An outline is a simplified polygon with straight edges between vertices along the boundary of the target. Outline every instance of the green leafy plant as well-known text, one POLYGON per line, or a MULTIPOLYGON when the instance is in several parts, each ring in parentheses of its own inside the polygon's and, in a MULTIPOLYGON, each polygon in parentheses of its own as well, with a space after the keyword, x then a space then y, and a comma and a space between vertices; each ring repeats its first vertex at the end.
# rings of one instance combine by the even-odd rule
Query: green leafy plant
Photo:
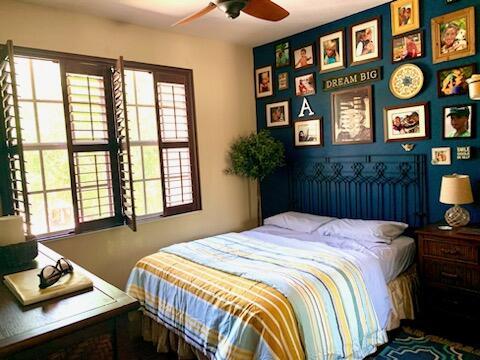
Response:
POLYGON ((274 172, 277 168, 285 165, 285 153, 283 143, 273 138, 267 130, 262 130, 258 133, 253 133, 247 136, 238 138, 231 146, 228 156, 230 163, 230 167, 225 170, 226 173, 241 176, 253 180, 257 180, 258 214, 259 225, 261 218, 260 187, 260 183, 265 177, 274 172))

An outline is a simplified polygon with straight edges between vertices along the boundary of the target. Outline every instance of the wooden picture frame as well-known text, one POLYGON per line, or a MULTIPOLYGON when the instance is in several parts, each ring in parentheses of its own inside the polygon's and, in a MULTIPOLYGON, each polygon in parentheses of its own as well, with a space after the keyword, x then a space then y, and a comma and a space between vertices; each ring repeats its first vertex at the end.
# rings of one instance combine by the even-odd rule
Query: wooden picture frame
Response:
POLYGON ((267 103, 265 107, 266 111, 266 122, 267 128, 271 128, 286 127, 290 126, 291 113, 290 106, 290 100, 285 100, 277 102, 268 104, 267 103))
POLYGON ((300 75, 295 77, 295 95, 298 96, 308 96, 316 94, 316 84, 315 73, 306 73, 308 74, 300 75))
POLYGON ((471 77, 471 75, 476 73, 476 63, 465 65, 459 66, 443 69, 437 70, 437 89, 438 97, 447 97, 459 95, 468 95, 469 92, 468 87, 466 80, 471 77))
POLYGON ((288 41, 285 41, 276 45, 275 46, 275 67, 278 68, 289 66, 291 61, 290 45, 288 41))
POLYGON ((475 8, 473 6, 436 17, 431 19, 432 43, 432 59, 433 63, 438 63, 475 55, 475 35, 476 31, 475 22, 475 8))
POLYGON ((384 107, 384 142, 394 142, 415 141, 428 139, 430 136, 430 123, 429 106, 428 102, 422 102, 418 103, 408 104, 388 107, 384 107))
POLYGON ((474 104, 472 102, 471 104, 451 105, 443 107, 442 116, 443 114, 442 129, 442 135, 443 139, 450 140, 458 140, 471 139, 475 138, 475 132, 476 126, 475 121, 476 117, 474 104), (454 120, 450 115, 453 109, 468 109, 468 115, 466 115, 466 124, 459 124, 458 121, 462 121, 462 116, 460 115, 456 117, 458 118, 454 120), (468 135, 463 133, 461 135, 458 133, 462 126, 468 131, 468 135), (455 120, 457 122, 455 125, 454 122, 455 120))
POLYGON ((313 67, 315 64, 315 43, 311 43, 300 47, 293 50, 293 57, 294 61, 293 61, 292 65, 295 70, 305 69, 306 68, 313 67))
POLYGON ((351 53, 350 60, 350 65, 352 66, 362 64, 373 61, 380 60, 382 57, 381 23, 381 17, 377 16, 368 20, 350 26, 349 28, 351 53))
POLYGON ((394 64, 406 61, 414 60, 425 56, 425 34, 424 30, 417 30, 397 36, 392 38, 392 64, 394 64))
POLYGON ((256 98, 261 98, 271 96, 273 95, 273 80, 272 76, 273 74, 272 70, 272 66, 264 66, 266 67, 259 68, 255 70, 256 95, 256 98))
POLYGON ((278 73, 277 78, 277 89, 280 91, 287 90, 289 87, 289 73, 287 72, 281 72, 283 73, 278 73))
POLYGON ((294 124, 294 143, 295 147, 319 146, 323 146, 323 119, 321 116, 320 118, 297 121, 294 124))
POLYGON ((319 37, 318 42, 318 58, 320 70, 320 73, 324 73, 346 68, 345 35, 344 29, 341 29, 319 37))
POLYGON ((373 110, 372 85, 357 87, 331 93, 331 107, 332 121, 331 125, 332 137, 332 144, 337 145, 365 144, 374 142, 374 129, 373 110))
POLYGON ((390 3, 391 15, 391 20, 392 34, 393 36, 401 34, 415 30, 420 28, 420 11, 419 0, 397 0, 390 3))

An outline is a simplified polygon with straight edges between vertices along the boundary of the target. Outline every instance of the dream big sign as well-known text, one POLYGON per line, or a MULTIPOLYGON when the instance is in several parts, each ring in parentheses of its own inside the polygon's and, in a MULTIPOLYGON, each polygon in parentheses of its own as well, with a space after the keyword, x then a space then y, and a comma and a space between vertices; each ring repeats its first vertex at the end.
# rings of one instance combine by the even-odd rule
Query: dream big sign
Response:
POLYGON ((371 69, 349 74, 336 77, 325 80, 323 80, 323 91, 329 91, 356 85, 377 81, 381 80, 381 67, 376 67, 378 68, 371 69))

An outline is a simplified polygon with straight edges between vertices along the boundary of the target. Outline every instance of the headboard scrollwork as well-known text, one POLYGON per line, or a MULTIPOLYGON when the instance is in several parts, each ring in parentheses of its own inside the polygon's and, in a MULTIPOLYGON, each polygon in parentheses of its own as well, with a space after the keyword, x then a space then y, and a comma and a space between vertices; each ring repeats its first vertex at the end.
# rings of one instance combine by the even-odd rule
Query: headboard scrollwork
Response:
POLYGON ((320 157, 297 160, 289 163, 289 206, 291 210, 345 218, 386 220, 407 222, 411 227, 419 227, 425 223, 426 215, 426 162, 425 155, 412 155, 379 155, 320 157))

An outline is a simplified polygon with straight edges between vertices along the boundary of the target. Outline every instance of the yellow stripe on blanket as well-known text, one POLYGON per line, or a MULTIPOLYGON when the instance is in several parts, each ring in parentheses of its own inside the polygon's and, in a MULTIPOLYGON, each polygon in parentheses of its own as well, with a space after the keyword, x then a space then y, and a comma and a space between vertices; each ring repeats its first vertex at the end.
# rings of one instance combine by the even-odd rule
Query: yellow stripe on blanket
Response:
MULTIPOLYGON (((190 293, 227 313, 240 319, 245 325, 249 325, 258 333, 278 359, 304 359, 305 355, 303 350, 293 309, 285 296, 275 289, 265 284, 233 275, 201 265, 178 256, 164 252, 160 252, 142 259, 136 264, 136 268, 144 270, 169 283, 190 293)), ((147 294, 144 290, 137 287, 130 287, 129 292, 142 302, 147 302, 157 308, 165 309, 160 302, 156 294, 147 294)), ((235 347, 235 344, 230 344, 226 358, 245 358, 246 353, 235 347)), ((207 334, 209 341, 215 342, 219 341, 218 331, 207 334)), ((211 330, 196 324, 192 324, 201 334, 211 330)))

